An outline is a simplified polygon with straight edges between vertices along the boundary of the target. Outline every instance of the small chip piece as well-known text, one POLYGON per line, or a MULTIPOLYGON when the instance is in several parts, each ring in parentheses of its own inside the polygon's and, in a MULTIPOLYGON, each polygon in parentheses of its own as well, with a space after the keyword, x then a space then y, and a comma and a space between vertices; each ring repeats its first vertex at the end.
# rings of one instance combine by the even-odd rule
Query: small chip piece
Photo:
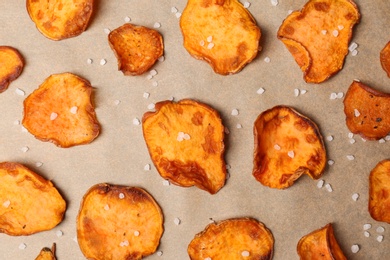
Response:
POLYGON ((269 260, 273 258, 274 239, 271 232, 263 223, 251 218, 237 218, 233 219, 228 219, 218 222, 213 222, 207 225, 203 231, 195 235, 194 239, 190 243, 187 249, 190 259, 196 260, 215 259, 222 259, 237 260, 249 257, 249 259, 260 259, 269 260))
POLYGON ((390 77, 390 40, 384 47, 381 51, 380 54, 380 59, 381 65, 384 71, 386 72, 388 77, 390 77))
POLYGON ((8 87, 10 83, 14 80, 19 77, 24 67, 24 60, 22 56, 18 50, 12 47, 8 46, 0 46, 0 93, 5 91, 8 87))
POLYGON ((384 160, 379 162, 370 173, 369 180, 369 204, 368 206, 369 212, 372 218, 378 221, 390 223, 390 187, 390 160, 384 160))
POLYGON ((56 248, 56 244, 53 244, 51 248, 46 247, 41 250, 39 254, 35 259, 36 260, 56 260, 55 253, 56 248))
POLYGON ((80 248, 85 257, 89 259, 140 259, 155 252, 159 244, 163 231, 163 215, 159 206, 152 196, 146 190, 136 187, 132 187, 106 184, 106 183, 95 185, 89 189, 83 198, 77 218, 77 237, 80 248), (109 210, 103 209, 108 202, 110 206, 109 210), (120 194, 125 194, 123 199, 118 198, 120 194))

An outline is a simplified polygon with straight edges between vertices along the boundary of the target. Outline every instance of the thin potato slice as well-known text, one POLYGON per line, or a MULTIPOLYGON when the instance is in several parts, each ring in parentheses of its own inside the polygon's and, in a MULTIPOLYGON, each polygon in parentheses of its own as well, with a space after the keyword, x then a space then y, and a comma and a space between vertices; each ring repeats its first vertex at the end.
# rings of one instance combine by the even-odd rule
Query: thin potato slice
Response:
POLYGON ((66 208, 66 203, 58 191, 49 180, 47 180, 19 163, 9 162, 2 162, 0 166, 0 233, 5 233, 12 236, 29 235, 39 232, 49 230, 58 225, 63 219, 66 208))
POLYGON ((265 227, 264 224, 254 219, 248 218, 237 218, 224 220, 218 223, 210 223, 202 232, 198 233, 190 243, 187 250, 191 260, 204 260, 206 259, 219 260, 252 259, 262 259, 267 260, 272 259, 273 255, 274 238, 270 230, 265 227))
POLYGON ((39 255, 34 259, 37 260, 56 260, 55 253, 55 245, 54 243, 51 249, 47 247, 43 248, 40 252, 39 255))
POLYGON ((390 77, 390 40, 384 47, 381 51, 380 54, 380 59, 381 65, 384 71, 387 73, 388 77, 390 77))
POLYGON ((261 32, 250 12, 237 0, 189 0, 185 8, 180 19, 180 25, 184 40, 184 47, 191 55, 197 59, 203 60, 209 63, 216 73, 223 75, 232 74, 239 72, 256 57, 259 51, 259 44, 261 32))
POLYGON ((70 73, 64 73, 60 74, 54 74, 49 77, 31 94, 24 100, 24 115, 22 123, 25 128, 39 140, 51 142, 60 147, 66 148, 77 145, 90 143, 99 135, 100 127, 96 117, 95 111, 91 101, 92 87, 89 81, 70 73))
POLYGON ((304 74, 304 80, 309 83, 320 83, 324 81, 341 70, 343 66, 345 58, 348 53, 348 46, 351 38, 354 25, 360 21, 360 13, 355 3, 351 0, 309 0, 301 10, 292 12, 283 22, 278 31, 277 36, 285 45, 295 59, 304 74))
POLYGON ((10 83, 14 80, 19 77, 24 67, 24 60, 19 51, 13 47, 7 46, 0 46, 0 93, 5 91, 8 87, 10 83))
POLYGON ((27 0, 26 4, 27 10, 31 19, 35 24, 38 30, 46 37, 52 40, 60 40, 77 36, 84 32, 87 27, 93 11, 94 0, 27 0))
POLYGON ((384 160, 379 162, 371 172, 369 178, 369 212, 372 218, 378 221, 390 223, 390 160, 384 160))
POLYGON ((324 227, 314 231, 300 239, 297 246, 297 252, 301 260, 345 260, 347 259, 341 249, 335 237, 332 224, 330 223, 324 227))
POLYGON ((224 186, 226 177, 226 165, 224 159, 224 127, 217 111, 205 104, 192 100, 186 99, 179 102, 164 101, 156 104, 156 111, 145 113, 142 121, 144 138, 152 160, 161 176, 175 184, 183 187, 196 186, 213 194, 224 186))
POLYGON ((137 25, 127 23, 110 32, 108 38, 109 44, 115 55, 118 61, 118 69, 122 71, 124 75, 140 75, 149 70, 162 55, 164 50, 163 39, 160 33, 153 29, 137 25))
POLYGON ((358 81, 353 81, 348 90, 343 101, 344 105, 344 112, 346 116, 346 125, 351 132, 355 134, 359 134, 364 138, 370 140, 378 140, 390 133, 390 118, 389 114, 390 108, 390 94, 378 91, 358 81))
POLYGON ((308 118, 292 108, 285 106, 277 106, 273 108, 265 111, 259 115, 254 124, 254 165, 253 174, 256 179, 264 185, 273 188, 282 189, 290 187, 302 174, 307 174, 313 179, 318 179, 322 174, 325 168, 326 160, 326 152, 322 137, 316 124, 308 118))
POLYGON ((82 201, 77 219, 77 236, 80 249, 87 259, 123 260, 130 259, 140 259, 155 252, 159 244, 163 231, 163 217, 162 212, 158 204, 148 192, 140 188, 105 184, 94 185, 84 196, 82 201))

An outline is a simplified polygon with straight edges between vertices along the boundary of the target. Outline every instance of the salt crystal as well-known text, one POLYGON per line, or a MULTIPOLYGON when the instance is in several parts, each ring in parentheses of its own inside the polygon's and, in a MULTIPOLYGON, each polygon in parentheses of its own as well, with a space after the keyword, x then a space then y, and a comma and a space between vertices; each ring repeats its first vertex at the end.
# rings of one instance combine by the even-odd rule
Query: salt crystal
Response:
POLYGON ((11 202, 9 201, 11 200, 9 200, 5 201, 2 205, 4 206, 2 207, 8 208, 9 207, 11 202))
POLYGON ((327 33, 327 30, 323 30, 320 32, 324 35, 328 34, 327 33))
POLYGON ((327 136, 327 138, 328 141, 333 141, 334 139, 335 138, 331 135, 327 136))
POLYGON ((144 91, 143 96, 146 100, 147 99, 149 98, 150 94, 151 93, 145 92, 144 91))
POLYGON ((158 251, 157 254, 158 256, 162 256, 163 254, 163 252, 162 251, 158 251))
POLYGON ((333 190, 330 184, 328 182, 326 185, 325 183, 325 188, 326 188, 328 192, 332 192, 333 190))
POLYGON ((261 89, 260 87, 257 91, 257 94, 261 94, 260 95, 264 93, 265 91, 265 89, 261 87, 261 89))
POLYGON ((370 233, 368 231, 364 231, 364 236, 366 237, 370 237, 370 233))
POLYGON ((122 102, 119 100, 115 100, 114 103, 116 105, 118 105, 122 102))
POLYGON ((104 28, 103 32, 104 30, 104 33, 108 34, 112 31, 110 29, 106 28, 104 28))
POLYGON ((386 141, 390 141, 390 135, 388 135, 384 138, 385 140, 386 141))
POLYGON ((140 234, 141 233, 137 230, 134 231, 134 236, 138 237, 140 234))
POLYGON ((360 113, 358 109, 354 109, 354 113, 355 117, 359 117, 360 115, 360 113))
POLYGON ((352 196, 352 199, 355 201, 357 201, 359 197, 359 194, 358 193, 354 193, 352 196))
POLYGON ((378 142, 381 143, 385 143, 387 141, 383 138, 381 138, 381 140, 380 138, 378 142))
POLYGON ((149 110, 151 110, 155 108, 155 105, 156 104, 152 103, 147 106, 149 110))
POLYGON ((241 255, 244 257, 248 257, 250 254, 250 252, 246 250, 245 250, 241 252, 241 255))
POLYGON ((16 88, 15 92, 17 95, 24 96, 25 94, 25 92, 19 88, 16 88))
POLYGON ((299 89, 294 89, 294 96, 297 97, 298 97, 300 93, 299 89))
POLYGON ((173 13, 177 13, 178 11, 179 10, 175 7, 171 7, 171 12, 173 13))
POLYGON ((58 116, 58 114, 54 112, 52 112, 50 116, 50 120, 52 120, 52 121, 56 119, 58 116))
POLYGON ((176 12, 175 15, 178 19, 179 18, 181 17, 181 13, 180 12, 176 12))
POLYGON ((108 211, 110 208, 108 204, 107 203, 104 207, 104 210, 108 211))
POLYGON ((147 171, 151 170, 151 165, 150 164, 146 164, 144 167, 144 170, 147 171))
POLYGON ((155 76, 158 74, 157 70, 153 69, 149 72, 150 75, 155 76))
POLYGON ((26 147, 22 147, 21 150, 22 152, 26 153, 29 149, 29 147, 25 146, 26 147))
POLYGON ((330 166, 334 164, 335 163, 334 160, 330 160, 332 159, 328 160, 328 165, 330 165, 330 166))
POLYGON ((154 23, 153 27, 156 28, 160 28, 161 26, 162 25, 158 22, 154 23))
POLYGON ((242 127, 242 125, 241 124, 237 124, 236 127, 237 129, 241 129, 242 127))
POLYGON ((174 222, 177 226, 178 225, 182 222, 181 221, 180 219, 176 217, 174 220, 174 222))
POLYGON ((208 36, 207 38, 207 42, 210 42, 208 43, 212 42, 213 38, 212 36, 208 36))
POLYGON ((264 62, 269 63, 271 62, 269 61, 271 61, 269 57, 265 57, 264 60, 264 62))
POLYGON ((338 94, 337 92, 337 98, 341 99, 342 97, 343 99, 344 93, 343 92, 339 92, 338 94))
POLYGON ((243 6, 245 7, 243 8, 249 8, 251 4, 250 3, 246 1, 246 3, 245 1, 243 6))
POLYGON ((339 35, 339 31, 338 30, 334 30, 332 33, 333 36, 336 37, 339 35))
POLYGON ((383 235, 378 235, 380 236, 377 236, 376 240, 379 242, 382 242, 384 237, 383 235))
POLYGON ((359 51, 355 49, 355 51, 354 49, 351 53, 352 56, 357 56, 358 52, 359 51))
POLYGON ((344 28, 344 26, 342 25, 338 25, 338 29, 341 30, 345 29, 344 28))
POLYGON ((322 179, 318 181, 317 184, 317 188, 322 188, 324 184, 324 179, 323 181, 322 179))
POLYGON ((129 22, 131 21, 131 18, 128 16, 127 15, 124 19, 124 21, 128 23, 129 22))
POLYGON ((384 227, 380 226, 378 228, 377 226, 376 232, 381 233, 383 233, 385 231, 384 227))
POLYGON ((337 94, 333 92, 332 94, 331 92, 330 99, 333 100, 337 98, 337 94))
POLYGON ((88 64, 92 64, 93 62, 94 61, 90 58, 88 58, 87 61, 88 64))
POLYGON ((70 108, 70 113, 75 114, 77 113, 78 107, 76 106, 74 106, 70 108))
POLYGON ((14 125, 20 125, 20 120, 15 120, 14 123, 14 125))
POLYGON ((167 180, 163 180, 163 185, 165 186, 169 186, 170 184, 171 183, 167 180))
POLYGON ((352 253, 357 253, 360 249, 358 245, 356 244, 355 244, 351 246, 351 249, 352 253))
POLYGON ((229 128, 225 127, 224 128, 224 133, 226 134, 230 134, 230 132, 229 128))
POLYGON ((26 249, 27 245, 25 243, 21 243, 18 248, 22 250, 26 249))
POLYGON ((294 151, 288 151, 288 155, 290 158, 294 158, 295 156, 295 155, 294 151))
POLYGON ((205 41, 203 40, 202 40, 199 42, 200 46, 204 46, 205 45, 205 41))
POLYGON ((212 260, 212 258, 211 257, 208 257, 204 258, 204 260, 212 260))
POLYGON ((212 49, 213 48, 215 44, 211 42, 212 43, 209 43, 207 47, 208 49, 212 49))
POLYGON ((274 147, 274 149, 279 151, 280 149, 281 151, 281 147, 277 144, 275 144, 274 147))
POLYGON ((140 125, 141 123, 139 119, 138 118, 134 118, 133 121, 133 125, 140 125))
POLYGON ((370 229, 372 226, 372 225, 368 223, 363 225, 363 229, 366 230, 370 229))
POLYGON ((59 237, 63 236, 63 232, 61 230, 57 230, 59 231, 56 231, 56 236, 59 237))
POLYGON ((129 246, 129 242, 130 241, 126 240, 120 243, 121 248, 122 247, 129 246))
POLYGON ((348 138, 353 138, 354 136, 354 134, 350 132, 349 134, 348 132, 348 138))
POLYGON ((358 46, 356 42, 352 42, 349 46, 348 49, 350 52, 354 51, 358 46))
POLYGON ((279 4, 278 0, 271 0, 271 5, 273 6, 277 6, 279 4))
POLYGON ((356 142, 355 139, 349 139, 349 141, 352 145, 353 144, 356 142))
POLYGON ((355 159, 356 158, 352 155, 347 155, 347 157, 346 155, 347 159, 351 161, 355 159))
POLYGON ((44 164, 41 162, 37 162, 35 163, 36 167, 40 167, 44 164))
POLYGON ((108 62, 104 59, 101 59, 100 61, 100 65, 104 65, 108 62))
POLYGON ((158 61, 163 62, 165 60, 165 56, 160 56, 158 59, 158 61))
POLYGON ((302 95, 307 93, 307 90, 303 89, 301 90, 300 91, 301 96, 302 95))
POLYGON ((124 199, 125 197, 124 193, 119 193, 119 199, 124 199))
POLYGON ((231 113, 231 115, 236 116, 240 113, 239 112, 237 109, 233 109, 231 113))

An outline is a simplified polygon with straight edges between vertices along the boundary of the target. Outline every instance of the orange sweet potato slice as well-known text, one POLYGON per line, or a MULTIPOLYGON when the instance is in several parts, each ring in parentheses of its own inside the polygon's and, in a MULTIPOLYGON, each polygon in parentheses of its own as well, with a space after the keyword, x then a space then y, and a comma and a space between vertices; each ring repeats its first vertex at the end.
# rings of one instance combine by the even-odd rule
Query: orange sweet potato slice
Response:
POLYGON ((223 75, 232 74, 239 72, 256 57, 259 51, 259 43, 261 36, 261 32, 250 12, 237 0, 188 0, 187 5, 184 10, 180 19, 180 25, 184 41, 184 47, 194 58, 208 62, 216 73, 223 75))
POLYGON ((22 71, 24 66, 24 60, 20 53, 17 49, 9 46, 0 46, 0 93, 5 91, 8 87, 11 82, 17 78, 18 78, 22 71))
POLYGON ((343 66, 345 58, 348 53, 348 46, 351 38, 354 25, 360 21, 360 13, 355 3, 351 0, 309 0, 301 10, 292 12, 283 22, 278 31, 277 36, 284 44, 293 56, 300 67, 304 75, 304 80, 309 83, 320 83, 324 81, 341 70, 343 66))
POLYGON ((49 230, 58 225, 63 219, 66 208, 66 203, 58 191, 49 180, 45 179, 21 164, 12 162, 2 162, 0 166, 0 233, 5 233, 12 236, 29 235, 39 232, 49 230))
POLYGON ((93 10, 94 0, 27 0, 26 5, 28 13, 31 19, 35 24, 38 30, 46 37, 52 40, 60 40, 77 36, 85 31, 89 23, 93 10))
POLYGON ((49 141, 60 147, 70 147, 76 145, 91 143, 99 135, 100 127, 91 101, 92 87, 89 81, 73 74, 69 73, 63 73, 61 74, 54 74, 49 77, 31 94, 24 100, 24 115, 22 123, 25 128, 38 139, 44 141, 49 141))
POLYGON ((313 179, 318 179, 322 174, 325 168, 326 160, 326 152, 322 136, 316 124, 310 119, 289 106, 277 106, 273 108, 265 111, 259 115, 254 124, 254 163, 253 174, 256 179, 264 185, 273 188, 282 189, 290 187, 302 174, 307 174, 313 179))
POLYGON ((331 222, 324 227, 314 231, 309 234, 302 237, 299 241, 297 247, 297 252, 301 260, 345 260, 347 259, 344 254, 339 245, 334 234, 333 227, 331 222))
POLYGON ((163 101, 156 104, 156 111, 145 113, 142 121, 144 138, 146 143, 152 160, 161 176, 175 184, 183 187, 196 186, 213 194, 224 186, 226 177, 226 165, 224 159, 224 127, 218 112, 209 106, 194 100, 186 99, 179 102, 163 101))
POLYGON ((163 233, 163 217, 161 209, 155 200, 146 190, 136 187, 113 185, 103 183, 92 186, 84 196, 80 206, 80 210, 77 219, 77 237, 80 248, 85 257, 89 259, 105 259, 109 260, 124 259, 140 259, 155 252, 159 244, 160 239, 163 233))
POLYGON ((163 54, 164 48, 162 35, 158 31, 142 26, 127 23, 110 32, 108 36, 109 44, 115 55, 118 61, 118 69, 122 71, 124 75, 140 75, 149 70, 163 54))
POLYGON ((369 212, 372 218, 378 221, 390 223, 390 160, 384 160, 379 162, 371 172, 369 178, 369 212))
POLYGON ((377 140, 384 137, 390 133, 390 118, 389 114, 390 108, 390 94, 378 91, 358 81, 353 81, 346 94, 344 100, 344 112, 346 116, 346 125, 351 132, 355 134, 359 134, 364 138, 370 140, 377 140))
POLYGON ((228 260, 243 259, 262 259, 267 260, 272 259, 273 255, 274 238, 271 232, 263 223, 251 218, 237 218, 224 220, 218 223, 211 223, 201 232, 197 234, 188 246, 187 251, 191 260, 202 260, 206 259, 221 260, 230 259, 228 260))
POLYGON ((380 54, 380 59, 381 65, 384 71, 387 73, 388 77, 390 77, 390 40, 384 47, 381 51, 380 54))
POLYGON ((54 243, 51 249, 47 247, 43 248, 40 252, 39 255, 34 259, 37 260, 56 260, 55 253, 55 245, 54 243))

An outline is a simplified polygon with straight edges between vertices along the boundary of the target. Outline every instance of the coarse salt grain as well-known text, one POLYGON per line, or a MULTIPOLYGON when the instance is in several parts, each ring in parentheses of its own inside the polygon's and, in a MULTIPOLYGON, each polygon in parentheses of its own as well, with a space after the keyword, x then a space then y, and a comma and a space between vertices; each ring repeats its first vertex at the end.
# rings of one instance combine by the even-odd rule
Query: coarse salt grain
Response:
POLYGON ((251 4, 251 3, 246 1, 246 3, 245 1, 243 6, 245 7, 243 8, 249 8, 251 4))
POLYGON ((364 231, 364 236, 368 238, 369 236, 370 238, 370 233, 368 231, 364 231))
POLYGON ((93 62, 94 61, 90 58, 87 59, 87 64, 92 64, 93 62))
POLYGON ((385 231, 384 227, 380 226, 378 228, 377 226, 376 232, 381 233, 383 233, 385 231))
POLYGON ((351 161, 355 159, 355 156, 351 155, 347 155, 347 157, 346 155, 347 159, 351 161))
POLYGON ((356 49, 352 51, 351 54, 352 56, 356 56, 358 54, 358 50, 356 49))
POLYGON ((181 222, 181 220, 180 219, 176 217, 174 220, 175 225, 179 225, 181 222))
POLYGON ((200 46, 204 46, 205 45, 205 41, 203 40, 202 40, 199 42, 200 46))
POLYGON ((207 46, 208 49, 212 49, 215 45, 214 43, 210 42, 207 46))
POLYGON ((208 36, 206 40, 208 41, 206 42, 210 42, 208 43, 212 42, 213 38, 212 36, 208 36))
POLYGON ((156 104, 152 103, 147 106, 149 110, 151 110, 155 108, 155 105, 156 104))
POLYGON ((157 22, 155 22, 153 26, 155 28, 160 28, 161 27, 161 23, 157 22))
POLYGON ((212 258, 211 257, 208 257, 204 258, 204 260, 212 260, 212 258))
POLYGON ((20 120, 15 120, 14 123, 14 125, 20 125, 20 120))
POLYGON ((275 144, 274 147, 274 149, 279 151, 280 149, 281 151, 281 147, 277 144, 275 144))
POLYGON ((349 46, 348 49, 350 52, 354 51, 358 46, 356 42, 352 42, 349 46))
POLYGON ((390 141, 390 135, 388 135, 384 138, 385 140, 386 141, 390 141))
POLYGON ((356 142, 355 139, 349 139, 349 142, 350 144, 354 144, 356 142))
POLYGON ((383 138, 382 138, 377 141, 380 143, 385 143, 387 141, 383 138))
POLYGON ((377 236, 376 240, 379 242, 382 242, 384 237, 383 235, 378 235, 380 236, 377 236))
POLYGON ((331 100, 335 100, 337 98, 337 94, 333 92, 333 93, 330 94, 330 98, 331 100))
POLYGON ((27 247, 28 246, 24 243, 19 244, 19 247, 18 248, 22 250, 26 249, 27 247))
POLYGON ((299 89, 294 89, 294 96, 297 97, 298 97, 300 93, 299 89))
POLYGON ((171 7, 171 12, 173 13, 177 13, 178 11, 179 10, 175 7, 171 7))
POLYGON ((265 92, 265 89, 261 87, 261 88, 258 89, 256 93, 261 95, 262 94, 265 92))
POLYGON ((334 164, 335 163, 334 160, 330 160, 332 159, 328 160, 328 165, 330 165, 330 166, 334 164))
POLYGON ((271 59, 269 57, 265 57, 264 60, 264 62, 269 63, 270 63, 271 59))
POLYGON ((140 119, 136 118, 134 118, 133 121, 133 125, 140 125, 141 124, 140 119))
POLYGON ((165 58, 165 56, 160 56, 158 59, 159 62, 164 62, 165 58))
POLYGON ((150 171, 151 169, 151 165, 150 164, 146 164, 144 167, 145 172, 146 171, 150 171))
POLYGON ((360 113, 358 109, 354 109, 354 115, 355 117, 359 117, 360 115, 360 113))
POLYGON ((137 230, 135 230, 133 234, 134 234, 134 236, 138 237, 140 234, 141 233, 137 230))
POLYGON ((224 127, 224 133, 228 135, 229 133, 230 135, 230 131, 228 127, 224 127))
POLYGON ((354 134, 350 132, 350 134, 349 132, 347 136, 349 137, 347 138, 351 138, 350 139, 354 137, 354 134))
POLYGON ((354 193, 352 196, 352 200, 357 201, 359 197, 359 194, 358 193, 354 193))
POLYGON ((338 29, 341 30, 345 29, 344 28, 344 26, 342 25, 338 25, 338 29))
POLYGON ((337 98, 341 99, 342 97, 343 99, 344 93, 343 92, 339 92, 338 94, 337 92, 337 98))
POLYGON ((325 138, 329 141, 333 141, 334 139, 335 138, 331 135, 330 135, 325 138))
POLYGON ((24 96, 25 94, 25 92, 19 88, 16 88, 15 92, 17 95, 24 96))
POLYGON ((241 252, 241 255, 244 257, 248 257, 250 254, 250 252, 246 250, 245 250, 241 252))
POLYGON ((106 28, 103 29, 104 33, 108 34, 112 31, 110 29, 106 28))
POLYGON ((334 30, 332 33, 333 36, 336 37, 339 35, 339 31, 338 30, 334 30))
POLYGON ((327 30, 323 30, 320 32, 324 35, 328 34, 327 33, 327 30))
POLYGON ((169 180, 163 180, 163 186, 170 186, 170 184, 169 180))
POLYGON ((279 4, 278 0, 271 0, 271 5, 273 6, 277 6, 279 4))
POLYGON ((62 237, 63 235, 63 231, 59 230, 57 231, 56 232, 56 236, 58 237, 62 237))
POLYGON ((180 12, 176 12, 175 15, 177 18, 180 18, 182 14, 180 12))
POLYGON ((303 89, 301 89, 300 92, 301 95, 303 95, 307 93, 307 90, 303 89))
POLYGON ((372 225, 368 223, 363 225, 363 229, 366 230, 370 229, 372 226, 372 225))
POLYGON ((76 106, 74 106, 70 108, 70 113, 75 114, 77 113, 78 109, 78 107, 76 106))
POLYGON ((149 72, 150 75, 155 76, 158 74, 157 70, 153 69, 149 72))
POLYGON ((36 162, 35 165, 36 167, 40 167, 44 165, 43 164, 42 162, 36 162))
POLYGON ((124 193, 119 193, 119 199, 124 199, 125 197, 124 193))
POLYGON ((242 125, 241 124, 237 124, 236 127, 237 129, 241 129, 242 127, 242 125))
POLYGON ((358 245, 356 244, 355 244, 351 246, 351 249, 352 253, 357 253, 360 249, 358 245))
POLYGON ((290 158, 294 158, 295 156, 295 155, 294 151, 288 151, 288 153, 287 153, 290 158))
POLYGON ((11 200, 9 200, 5 201, 2 205, 4 206, 2 207, 8 208, 9 207, 11 202, 9 201, 11 200))
POLYGON ((127 15, 124 19, 125 22, 130 22, 131 20, 132 19, 128 16, 127 15))
POLYGON ((102 66, 106 64, 108 62, 104 59, 101 59, 100 61, 100 65, 102 65, 102 66))
POLYGON ((50 116, 50 120, 52 120, 52 121, 56 119, 58 116, 58 114, 54 112, 52 112, 50 116))
POLYGON ((150 94, 151 93, 145 92, 144 91, 143 96, 146 100, 147 99, 149 98, 150 94))
POLYGON ((333 190, 333 189, 329 183, 327 183, 326 185, 325 183, 325 188, 326 188, 328 192, 332 192, 333 190))
POLYGON ((104 210, 108 211, 110 208, 108 204, 107 203, 104 207, 104 210))
POLYGON ((122 102, 119 100, 115 100, 114 103, 116 105, 118 105, 122 102))
POLYGON ((29 150, 29 147, 25 146, 21 148, 21 150, 24 154, 25 153, 29 150))
POLYGON ((233 109, 231 113, 231 115, 236 116, 240 113, 239 112, 238 109, 233 109))
POLYGON ((157 254, 158 256, 162 256, 163 254, 163 252, 162 251, 158 251, 157 254))
POLYGON ((129 242, 130 241, 126 240, 120 243, 121 248, 122 247, 129 246, 129 242))
POLYGON ((324 184, 324 179, 323 181, 322 179, 318 181, 317 184, 317 188, 322 188, 324 184))

